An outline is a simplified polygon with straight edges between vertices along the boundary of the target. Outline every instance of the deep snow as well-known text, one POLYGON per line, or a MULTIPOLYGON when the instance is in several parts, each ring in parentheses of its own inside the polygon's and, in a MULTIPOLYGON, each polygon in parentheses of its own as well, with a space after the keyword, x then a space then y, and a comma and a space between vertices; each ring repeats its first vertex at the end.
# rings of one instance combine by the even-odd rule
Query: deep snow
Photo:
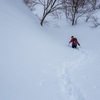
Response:
POLYGON ((90 28, 91 23, 80 23, 76 26, 73 27, 69 25, 67 25, 64 19, 58 21, 59 28, 51 27, 47 26, 41 27, 38 19, 35 15, 31 13, 21 0, 9 0, 2 0, 0 3, 0 100, 100 100, 100 80, 99 76, 100 72, 100 44, 99 46, 100 40, 99 41, 100 33, 100 28, 90 28), (78 49, 72 49, 70 44, 68 45, 71 35, 73 35, 77 37, 81 45, 78 49))

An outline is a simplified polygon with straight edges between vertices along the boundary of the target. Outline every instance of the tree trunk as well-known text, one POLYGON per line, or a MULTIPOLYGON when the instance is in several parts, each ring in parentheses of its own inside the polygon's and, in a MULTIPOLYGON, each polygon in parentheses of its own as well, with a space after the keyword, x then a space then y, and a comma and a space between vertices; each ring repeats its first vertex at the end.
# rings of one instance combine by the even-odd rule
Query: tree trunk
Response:
POLYGON ((43 25, 44 20, 46 17, 46 15, 42 17, 41 22, 40 23, 42 27, 43 25))
POLYGON ((45 15, 44 13, 40 23, 41 25, 42 27, 43 25, 43 23, 46 17, 50 12, 50 9, 45 15))

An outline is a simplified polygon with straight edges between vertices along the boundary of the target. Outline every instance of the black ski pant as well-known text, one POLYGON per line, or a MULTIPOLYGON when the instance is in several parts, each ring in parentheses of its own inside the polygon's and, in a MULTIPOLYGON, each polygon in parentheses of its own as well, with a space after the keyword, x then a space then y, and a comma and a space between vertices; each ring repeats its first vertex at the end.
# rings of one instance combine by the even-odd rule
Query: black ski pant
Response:
POLYGON ((72 48, 77 48, 77 45, 72 45, 72 48))

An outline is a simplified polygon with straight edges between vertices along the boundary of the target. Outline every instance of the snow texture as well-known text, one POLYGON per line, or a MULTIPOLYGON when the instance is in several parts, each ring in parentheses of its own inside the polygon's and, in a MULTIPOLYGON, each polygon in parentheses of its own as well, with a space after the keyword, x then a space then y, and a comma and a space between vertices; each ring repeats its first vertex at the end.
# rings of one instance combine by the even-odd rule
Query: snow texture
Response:
POLYGON ((100 70, 100 44, 99 46, 100 40, 100 27, 94 28, 90 28, 90 23, 80 23, 76 26, 72 26, 68 25, 64 18, 57 21, 59 28, 51 26, 44 25, 43 27, 40 26, 38 18, 29 10, 21 0, 2 0, 0 3, 0 100, 100 100, 100 76, 99 78, 100 70), (76 49, 72 49, 70 44, 68 44, 70 39, 72 35, 76 36, 81 46, 76 49))

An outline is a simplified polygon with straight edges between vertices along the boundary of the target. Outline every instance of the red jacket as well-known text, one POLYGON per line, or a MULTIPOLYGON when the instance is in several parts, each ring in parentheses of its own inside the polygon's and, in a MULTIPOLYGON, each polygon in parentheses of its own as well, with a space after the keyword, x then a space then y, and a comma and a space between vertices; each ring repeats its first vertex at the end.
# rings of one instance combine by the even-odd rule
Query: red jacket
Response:
MULTIPOLYGON (((73 46, 74 43, 74 39, 76 38, 72 38, 69 43, 72 43, 73 46)), ((76 43, 80 46, 79 42, 78 41, 77 39, 76 43)))

